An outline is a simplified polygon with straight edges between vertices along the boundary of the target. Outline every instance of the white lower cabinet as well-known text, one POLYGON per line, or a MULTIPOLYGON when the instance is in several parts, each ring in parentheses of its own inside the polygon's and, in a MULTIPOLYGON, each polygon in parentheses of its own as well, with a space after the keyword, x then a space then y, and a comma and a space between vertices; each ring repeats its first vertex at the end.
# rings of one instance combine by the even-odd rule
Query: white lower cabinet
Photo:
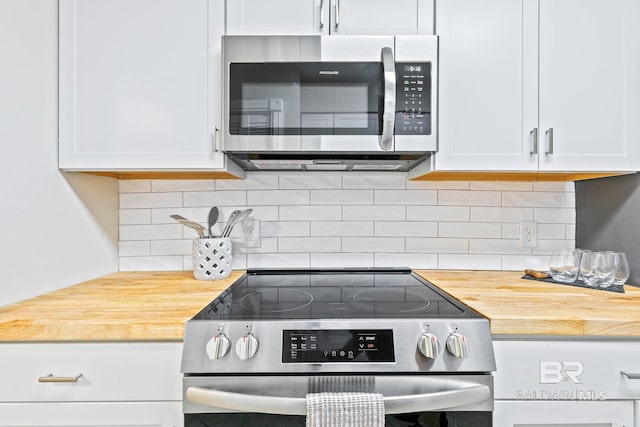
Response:
POLYGON ((640 420, 636 421, 638 410, 636 399, 640 399, 640 342, 611 340, 586 340, 569 339, 565 340, 494 340, 497 368, 494 375, 495 387, 494 426, 502 427, 640 427, 640 420))
POLYGON ((130 343, 44 343, 0 344, 0 427, 69 427, 73 426, 128 427, 140 426, 179 427, 183 425, 180 364, 182 344, 175 342, 134 342, 130 343))

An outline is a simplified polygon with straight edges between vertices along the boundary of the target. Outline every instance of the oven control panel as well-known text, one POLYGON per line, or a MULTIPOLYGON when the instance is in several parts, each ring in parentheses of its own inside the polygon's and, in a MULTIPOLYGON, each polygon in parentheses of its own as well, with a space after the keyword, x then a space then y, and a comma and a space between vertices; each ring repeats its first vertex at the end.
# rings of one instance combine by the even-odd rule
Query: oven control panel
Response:
POLYGON ((282 363, 368 362, 395 362, 393 336, 393 331, 384 329, 366 330, 336 329, 338 330, 283 330, 283 340, 282 363))
POLYGON ((430 63, 396 63, 396 116, 395 135, 431 135, 431 108, 430 101, 431 83, 430 63))

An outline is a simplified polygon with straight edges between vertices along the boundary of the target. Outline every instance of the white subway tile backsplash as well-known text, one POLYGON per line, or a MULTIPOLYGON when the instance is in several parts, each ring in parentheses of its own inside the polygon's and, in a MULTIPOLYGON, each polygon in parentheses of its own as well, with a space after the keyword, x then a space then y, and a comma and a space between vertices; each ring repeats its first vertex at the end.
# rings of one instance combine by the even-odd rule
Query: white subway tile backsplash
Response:
POLYGON ((122 195, 122 193, 146 193, 151 192, 151 180, 119 180, 118 185, 119 183, 119 191, 122 195))
POLYGON ((502 206, 517 207, 565 207, 566 200, 565 193, 555 192, 515 192, 510 191, 506 192, 503 192, 502 201, 502 206))
POLYGON ((154 256, 157 255, 185 255, 191 253, 192 249, 193 241, 190 239, 184 239, 180 240, 151 240, 151 251, 150 255, 154 256))
POLYGON ((313 221, 342 220, 342 206, 279 206, 279 220, 284 221, 313 221))
POLYGON ((374 266, 374 254, 370 253, 311 253, 311 267, 316 268, 329 268, 333 267, 344 268, 349 267, 353 268, 358 267, 362 268, 374 266))
POLYGON ((251 190, 247 192, 247 203, 249 206, 260 205, 274 206, 293 205, 310 205, 310 195, 309 190, 251 190))
POLYGON ((438 269, 438 260, 436 254, 420 254, 404 253, 400 254, 396 253, 375 253, 375 267, 407 267, 415 269, 438 269))
POLYGON ((575 224, 575 209, 567 208, 535 208, 534 219, 541 223, 568 223, 575 224))
POLYGON ((459 206, 500 206, 501 202, 501 193, 497 191, 481 191, 447 190, 438 190, 438 205, 459 206))
POLYGON ((530 221, 534 220, 534 208, 502 207, 471 207, 471 221, 478 222, 511 222, 530 221))
POLYGON ((120 193, 119 202, 120 209, 145 208, 168 207, 182 207, 182 193, 178 192, 171 192, 169 193, 120 193))
POLYGON ((414 181, 406 181, 406 189, 447 189, 468 190, 470 187, 470 181, 439 181, 419 180, 414 181))
POLYGON ((215 180, 215 190, 219 191, 238 190, 245 190, 274 189, 278 188, 278 175, 260 173, 246 172, 246 179, 215 180))
POLYGON ((310 175, 302 173, 303 174, 287 174, 279 176, 279 189, 342 189, 342 175, 334 175, 316 174, 310 175))
POLYGON ((311 200, 310 204, 315 205, 369 205, 373 204, 373 190, 335 190, 311 190, 311 200))
POLYGON ((403 238, 393 237, 344 237, 342 240, 342 252, 367 252, 371 253, 384 252, 394 253, 401 252, 405 252, 405 241, 403 238))
POLYGON ((406 238, 406 252, 411 253, 429 253, 433 254, 446 253, 468 253, 469 249, 469 240, 462 238, 406 238))
POLYGON ((281 238, 278 238, 278 250, 281 252, 289 252, 293 253, 300 252, 341 252, 341 239, 338 237, 285 237, 281 238))
POLYGON ((438 222, 433 222, 415 221, 409 222, 387 221, 377 221, 375 224, 375 237, 391 237, 395 236, 406 237, 438 237, 438 222))
POLYGON ((354 173, 343 175, 343 188, 348 189, 369 189, 373 188, 378 189, 406 189, 406 173, 377 173, 373 175, 354 173))
POLYGON ((147 240, 145 241, 123 241, 119 242, 119 257, 140 256, 147 256, 151 255, 151 249, 150 251, 151 242, 147 240))
POLYGON ((278 253, 276 254, 247 254, 247 266, 251 268, 310 268, 310 254, 302 253, 278 253))
POLYGON ((119 228, 119 235, 120 241, 135 240, 147 240, 151 241, 155 240, 172 239, 181 239, 183 236, 182 231, 184 227, 182 225, 175 223, 177 224, 159 225, 121 225, 119 228))
POLYGON ((233 229, 233 268, 384 267, 475 269, 522 269, 526 267, 547 269, 549 255, 554 248, 575 246, 575 186, 571 183, 475 181, 407 181, 404 173, 249 173, 246 180, 142 180, 120 181, 120 270, 160 270, 191 269, 191 240, 197 236, 194 230, 176 223, 169 215, 178 214, 205 225, 210 206, 218 206, 221 214, 213 233, 220 233, 233 209, 253 208, 252 215, 261 223, 261 247, 245 249, 242 225, 233 229), (520 248, 520 221, 538 221, 538 247, 520 248))
POLYGON ((449 269, 454 270, 458 269, 471 270, 502 270, 501 255, 487 255, 465 254, 440 254, 438 257, 438 269, 449 269))
POLYGON ((469 207, 447 206, 407 206, 407 221, 468 221, 470 216, 469 211, 469 207))
POLYGON ((124 209, 119 211, 119 222, 121 225, 144 224, 151 224, 151 209, 124 209))
POLYGON ((402 191, 394 190, 375 190, 374 196, 376 205, 437 205, 437 190, 406 190, 402 191))
POLYGON ((200 192, 184 192, 184 207, 196 207, 229 206, 246 205, 247 201, 247 195, 246 191, 210 191, 200 192))
POLYGON ((311 236, 310 227, 310 222, 267 222, 263 221, 260 225, 261 229, 261 237, 298 237, 311 236))
POLYGON ((343 218, 347 221, 384 221, 405 220, 405 206, 343 206, 343 218))
POLYGON ((438 233, 438 237, 455 237, 478 238, 500 238, 502 233, 502 228, 500 223, 482 223, 460 222, 443 222, 439 224, 438 233))
POLYGON ((151 192, 169 192, 184 191, 188 192, 199 191, 214 191, 214 183, 210 180, 151 180, 151 192))
POLYGON ((350 237, 367 236, 371 237, 374 236, 374 223, 370 221, 365 221, 361 222, 357 221, 345 222, 336 221, 326 222, 320 222, 316 221, 311 223, 311 236, 327 236, 350 237))

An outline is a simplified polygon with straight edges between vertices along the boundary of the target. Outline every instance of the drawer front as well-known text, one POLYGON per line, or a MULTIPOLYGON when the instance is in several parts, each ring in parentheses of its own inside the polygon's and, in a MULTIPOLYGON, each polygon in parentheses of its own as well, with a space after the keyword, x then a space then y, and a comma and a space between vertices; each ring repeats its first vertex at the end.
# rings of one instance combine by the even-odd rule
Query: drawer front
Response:
POLYGON ((515 399, 528 401, 547 400, 560 400, 601 401, 615 399, 640 399, 640 342, 599 340, 595 341, 574 340, 556 341, 506 341, 494 341, 497 370, 494 375, 495 399, 515 399), (627 376, 624 372, 637 375, 636 380, 627 376))
POLYGON ((43 401, 55 402, 62 401, 126 401, 141 400, 152 401, 181 400, 181 381, 180 364, 182 343, 30 343, 26 344, 0 344, 0 377, 2 381, 0 388, 0 402, 43 401), (64 382, 48 382, 52 377, 64 382), (73 377, 78 376, 77 380, 73 381, 73 377))

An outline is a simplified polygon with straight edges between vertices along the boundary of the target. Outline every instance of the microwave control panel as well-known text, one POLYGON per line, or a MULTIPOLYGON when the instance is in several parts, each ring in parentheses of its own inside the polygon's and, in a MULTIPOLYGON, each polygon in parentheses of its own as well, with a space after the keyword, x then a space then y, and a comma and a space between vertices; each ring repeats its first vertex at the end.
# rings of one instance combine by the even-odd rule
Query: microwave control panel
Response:
POLYGON ((396 112, 395 135, 431 135, 431 63, 426 62, 424 63, 396 63, 396 112))

